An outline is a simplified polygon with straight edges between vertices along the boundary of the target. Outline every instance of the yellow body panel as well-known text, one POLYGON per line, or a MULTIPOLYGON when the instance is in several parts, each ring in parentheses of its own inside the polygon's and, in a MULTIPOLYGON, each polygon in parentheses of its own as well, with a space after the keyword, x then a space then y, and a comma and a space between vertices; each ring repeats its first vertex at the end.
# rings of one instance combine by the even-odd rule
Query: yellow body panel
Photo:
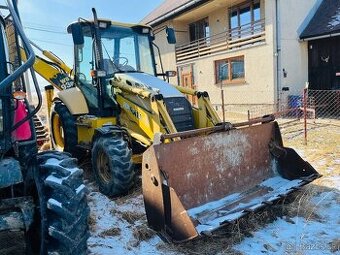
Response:
POLYGON ((78 119, 76 125, 77 123, 78 137, 78 144, 83 144, 88 145, 92 143, 92 139, 95 131, 95 129, 102 127, 104 125, 116 125, 117 121, 115 117, 109 117, 101 118, 93 116, 86 116, 86 115, 79 118, 78 119))
MULTIPOLYGON (((155 109, 151 112, 141 107, 137 104, 129 100, 122 95, 118 94, 116 99, 118 103, 121 107, 122 111, 120 115, 120 120, 121 126, 125 127, 134 132, 143 136, 147 139, 153 140, 153 135, 154 137, 155 132, 160 132, 160 123, 158 115, 157 117, 157 112, 154 111, 155 109)), ((151 100, 148 98, 144 100, 151 100)))
POLYGON ((51 109, 54 96, 54 90, 52 86, 51 88, 47 88, 47 90, 45 87, 45 95, 47 107, 47 116, 50 116, 51 112, 51 109))
POLYGON ((83 94, 80 90, 79 88, 74 87, 69 89, 57 92, 58 97, 66 106, 71 113, 73 115, 77 115, 86 114, 90 113, 87 105, 86 100, 83 94))
POLYGON ((52 130, 53 130, 54 143, 54 147, 58 150, 63 150, 65 145, 64 140, 63 134, 64 134, 62 123, 58 114, 54 114, 51 121, 52 130))

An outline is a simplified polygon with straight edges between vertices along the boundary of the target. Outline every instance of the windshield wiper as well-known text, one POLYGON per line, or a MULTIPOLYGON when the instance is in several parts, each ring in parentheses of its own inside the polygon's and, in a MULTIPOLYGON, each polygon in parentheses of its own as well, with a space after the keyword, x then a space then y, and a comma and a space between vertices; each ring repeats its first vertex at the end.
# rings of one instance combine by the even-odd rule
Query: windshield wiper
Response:
MULTIPOLYGON (((102 45, 106 53, 109 58, 109 59, 114 66, 119 72, 123 72, 115 62, 112 57, 111 57, 104 44, 102 42, 102 45)), ((116 72, 111 73, 113 74, 116 72)), ((105 71, 107 71, 106 69, 105 71)))

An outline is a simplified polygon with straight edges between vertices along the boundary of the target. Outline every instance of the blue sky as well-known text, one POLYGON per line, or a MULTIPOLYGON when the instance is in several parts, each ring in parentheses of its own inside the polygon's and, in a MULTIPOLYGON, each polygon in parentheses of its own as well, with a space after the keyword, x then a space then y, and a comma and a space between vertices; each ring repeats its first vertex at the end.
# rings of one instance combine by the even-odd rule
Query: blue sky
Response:
POLYGON ((151 11, 159 5, 164 0, 98 0, 94 1, 86 0, 19 0, 19 10, 24 28, 27 36, 42 48, 53 52, 72 67, 73 61, 73 54, 72 39, 70 35, 66 33, 66 26, 80 17, 92 19, 91 7, 95 7, 97 11, 98 17, 124 22, 137 23, 151 11))

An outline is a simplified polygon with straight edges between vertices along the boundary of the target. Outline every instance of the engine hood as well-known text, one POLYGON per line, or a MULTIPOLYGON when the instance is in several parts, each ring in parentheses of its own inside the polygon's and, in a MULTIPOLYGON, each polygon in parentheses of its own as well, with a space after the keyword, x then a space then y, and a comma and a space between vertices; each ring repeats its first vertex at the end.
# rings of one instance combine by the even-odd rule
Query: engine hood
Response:
POLYGON ((125 81, 126 84, 140 88, 142 88, 156 92, 162 94, 164 98, 173 97, 184 97, 179 91, 170 84, 154 76, 144 73, 115 73, 115 78, 125 81))

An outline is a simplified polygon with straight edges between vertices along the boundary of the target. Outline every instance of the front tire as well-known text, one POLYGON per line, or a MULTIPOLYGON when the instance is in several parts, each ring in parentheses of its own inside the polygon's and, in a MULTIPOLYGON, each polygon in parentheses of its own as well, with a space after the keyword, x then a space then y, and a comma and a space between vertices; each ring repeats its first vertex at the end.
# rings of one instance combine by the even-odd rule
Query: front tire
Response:
POLYGON ((55 102, 52 109, 51 116, 51 137, 53 148, 59 151, 69 152, 75 157, 79 157, 79 150, 75 149, 78 143, 78 139, 77 128, 75 123, 75 119, 66 106, 61 102, 55 102))
POLYGON ((92 165, 95 177, 101 193, 108 196, 117 196, 125 193, 133 186, 135 173, 131 157, 132 153, 127 142, 122 135, 118 133, 111 136, 100 137, 95 140, 92 150, 92 165))
POLYGON ((37 234, 40 236, 40 254, 63 254, 67 255, 78 254, 87 254, 87 240, 89 236, 88 225, 89 208, 87 204, 86 195, 87 191, 82 179, 83 171, 77 167, 77 160, 69 157, 66 153, 48 151, 37 155, 38 167, 35 178, 38 193, 40 222, 40 233, 37 234))

